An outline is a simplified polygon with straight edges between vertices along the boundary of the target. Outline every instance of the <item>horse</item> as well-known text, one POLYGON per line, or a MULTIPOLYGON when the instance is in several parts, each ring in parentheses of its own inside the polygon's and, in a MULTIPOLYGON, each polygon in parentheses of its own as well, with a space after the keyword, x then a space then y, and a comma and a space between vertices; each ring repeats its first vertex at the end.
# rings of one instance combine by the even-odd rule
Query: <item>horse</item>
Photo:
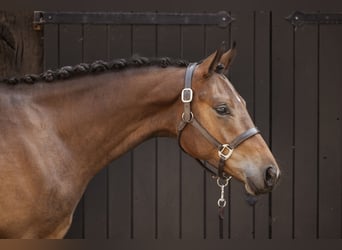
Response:
POLYGON ((248 113, 244 99, 240 96, 226 76, 236 53, 236 45, 227 50, 222 46, 199 63, 190 64, 186 61, 167 58, 153 58, 135 57, 128 59, 119 59, 109 62, 97 61, 89 64, 83 63, 73 66, 66 66, 56 70, 49 70, 38 75, 26 75, 22 77, 2 79, 0 88, 0 238, 49 238, 56 239, 63 238, 71 225, 73 214, 90 180, 110 162, 149 138, 159 136, 178 138, 180 147, 192 157, 207 162, 218 169, 218 178, 226 178, 232 176, 243 183, 248 193, 254 195, 270 192, 276 184, 280 175, 279 167, 268 146, 254 125, 248 113))

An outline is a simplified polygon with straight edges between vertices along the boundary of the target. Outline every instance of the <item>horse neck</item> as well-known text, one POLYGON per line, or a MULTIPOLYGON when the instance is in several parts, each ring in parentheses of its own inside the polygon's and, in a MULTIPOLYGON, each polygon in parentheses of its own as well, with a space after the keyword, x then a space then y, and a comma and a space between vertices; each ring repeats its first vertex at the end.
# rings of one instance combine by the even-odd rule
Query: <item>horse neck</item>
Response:
POLYGON ((111 161, 148 138, 155 136, 176 136, 177 119, 179 120, 181 105, 179 101, 179 96, 182 88, 185 69, 172 67, 164 69, 153 67, 148 67, 137 69, 131 69, 116 73, 106 73, 78 78, 53 85, 53 91, 43 97, 38 98, 40 106, 49 114, 60 139, 70 152, 75 156, 80 167, 87 168, 91 174, 95 174, 111 161))

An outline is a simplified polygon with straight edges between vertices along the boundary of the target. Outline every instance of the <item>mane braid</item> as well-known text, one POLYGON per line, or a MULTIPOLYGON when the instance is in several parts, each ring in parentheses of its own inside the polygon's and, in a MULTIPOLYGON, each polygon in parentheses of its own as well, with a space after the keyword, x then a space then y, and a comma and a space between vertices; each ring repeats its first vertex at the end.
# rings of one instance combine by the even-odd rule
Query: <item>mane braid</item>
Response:
POLYGON ((180 67, 184 67, 188 66, 189 62, 181 59, 172 59, 167 57, 159 58, 133 57, 129 59, 118 59, 108 62, 98 60, 92 63, 81 63, 74 66, 65 66, 61 68, 54 70, 48 70, 40 74, 28 74, 21 77, 0 78, 0 82, 10 84, 14 84, 23 83, 32 84, 39 81, 46 82, 53 82, 53 81, 69 79, 73 77, 89 74, 97 74, 102 72, 113 71, 119 71, 124 70, 130 68, 134 68, 152 66, 157 66, 163 68, 170 66, 180 67))

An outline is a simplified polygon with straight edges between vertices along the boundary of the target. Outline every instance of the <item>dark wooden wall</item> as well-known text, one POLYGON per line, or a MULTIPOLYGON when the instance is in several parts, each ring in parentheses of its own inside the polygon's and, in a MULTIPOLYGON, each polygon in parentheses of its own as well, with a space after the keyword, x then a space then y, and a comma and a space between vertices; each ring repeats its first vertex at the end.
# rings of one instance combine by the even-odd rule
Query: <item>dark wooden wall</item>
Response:
MULTIPOLYGON (((284 19, 292 12, 285 8, 270 11, 232 10, 231 14, 237 19, 225 30, 214 26, 109 25, 50 24, 44 26, 44 69, 99 59, 107 60, 120 57, 128 57, 132 55, 181 57, 195 61, 200 59, 212 52, 222 40, 238 42, 238 56, 229 75, 233 83, 247 102, 251 114, 278 160, 283 172, 280 184, 272 194, 262 196, 254 207, 248 206, 245 200, 243 185, 233 180, 229 187, 229 200, 223 230, 223 239, 300 239, 331 238, 338 239, 342 237, 342 137, 341 132, 342 94, 342 25, 306 25, 296 28, 284 19)), ((76 212, 73 225, 67 237, 71 238, 144 240, 203 239, 215 240, 220 238, 216 206, 219 191, 215 183, 192 159, 180 152, 175 141, 163 138, 149 140, 113 162, 91 182, 76 212)), ((230 11, 229 6, 221 5, 220 10, 230 11)))

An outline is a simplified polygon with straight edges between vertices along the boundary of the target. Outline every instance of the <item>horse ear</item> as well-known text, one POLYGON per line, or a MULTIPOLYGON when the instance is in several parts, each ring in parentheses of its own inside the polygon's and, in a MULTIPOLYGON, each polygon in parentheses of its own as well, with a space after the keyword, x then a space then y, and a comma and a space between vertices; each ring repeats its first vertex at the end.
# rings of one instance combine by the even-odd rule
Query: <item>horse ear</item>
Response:
POLYGON ((234 40, 232 47, 227 52, 222 55, 220 62, 224 67, 223 71, 222 72, 223 74, 227 74, 230 67, 236 55, 236 43, 234 40))
POLYGON ((225 44, 224 41, 221 45, 221 46, 217 51, 213 53, 205 59, 203 61, 199 66, 200 71, 203 72, 203 76, 206 77, 207 77, 211 76, 216 69, 218 64, 220 63, 222 55, 224 54, 225 48, 225 44))

